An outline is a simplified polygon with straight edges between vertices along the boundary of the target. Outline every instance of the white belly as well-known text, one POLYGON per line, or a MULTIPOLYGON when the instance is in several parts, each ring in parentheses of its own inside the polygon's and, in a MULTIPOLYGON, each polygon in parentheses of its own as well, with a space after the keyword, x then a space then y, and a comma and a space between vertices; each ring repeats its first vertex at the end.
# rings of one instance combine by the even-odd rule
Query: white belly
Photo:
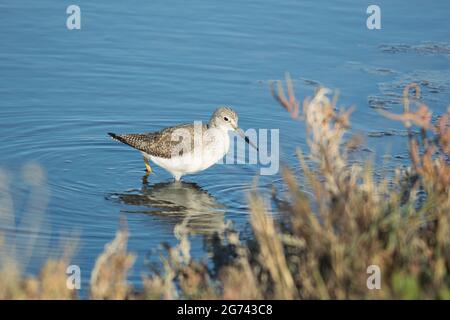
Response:
POLYGON ((174 176, 176 180, 180 179, 182 175, 195 173, 206 169, 218 162, 228 152, 230 144, 228 133, 219 131, 215 132, 211 132, 207 131, 204 136, 202 143, 194 148, 194 152, 191 152, 178 157, 166 158, 157 157, 143 153, 145 154, 143 155, 157 165, 168 171, 174 176))

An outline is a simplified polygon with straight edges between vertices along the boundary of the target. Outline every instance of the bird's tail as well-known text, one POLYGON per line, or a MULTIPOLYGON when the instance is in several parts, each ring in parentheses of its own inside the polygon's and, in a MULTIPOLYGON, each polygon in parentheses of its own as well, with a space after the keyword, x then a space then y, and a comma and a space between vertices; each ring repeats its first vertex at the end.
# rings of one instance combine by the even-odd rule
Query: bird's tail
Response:
POLYGON ((108 132, 107 134, 112 137, 112 139, 125 143, 124 139, 122 138, 121 137, 121 136, 114 133, 108 132))
POLYGON ((133 147, 136 147, 130 143, 130 141, 123 136, 115 134, 115 133, 108 132, 108 135, 112 137, 112 139, 123 143, 129 145, 133 147))
POLYGON ((113 133, 108 133, 108 135, 112 137, 112 139, 123 143, 141 151, 146 151, 146 143, 145 143, 148 138, 148 135, 144 134, 130 134, 120 135, 113 133))

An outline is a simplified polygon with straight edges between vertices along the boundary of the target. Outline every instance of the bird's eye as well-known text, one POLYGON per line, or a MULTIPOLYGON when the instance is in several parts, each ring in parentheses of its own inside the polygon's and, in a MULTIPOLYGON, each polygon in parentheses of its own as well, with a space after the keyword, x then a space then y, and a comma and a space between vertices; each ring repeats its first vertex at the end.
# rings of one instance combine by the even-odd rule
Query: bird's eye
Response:
POLYGON ((226 121, 229 121, 229 118, 227 117, 222 118, 226 121))

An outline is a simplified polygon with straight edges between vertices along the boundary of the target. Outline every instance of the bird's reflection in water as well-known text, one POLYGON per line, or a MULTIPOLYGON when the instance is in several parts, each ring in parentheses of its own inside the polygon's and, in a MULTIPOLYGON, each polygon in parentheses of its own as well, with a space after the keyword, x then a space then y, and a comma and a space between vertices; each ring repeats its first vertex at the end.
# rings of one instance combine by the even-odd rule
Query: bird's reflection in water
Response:
POLYGON ((218 203, 214 197, 194 183, 178 181, 154 184, 150 185, 144 176, 141 190, 114 195, 119 201, 127 205, 138 206, 140 209, 127 212, 138 212, 156 216, 162 220, 168 220, 174 227, 174 231, 176 235, 176 231, 175 225, 184 227, 186 231, 190 234, 206 235, 210 236, 223 233, 225 227, 224 212, 224 206, 218 203))

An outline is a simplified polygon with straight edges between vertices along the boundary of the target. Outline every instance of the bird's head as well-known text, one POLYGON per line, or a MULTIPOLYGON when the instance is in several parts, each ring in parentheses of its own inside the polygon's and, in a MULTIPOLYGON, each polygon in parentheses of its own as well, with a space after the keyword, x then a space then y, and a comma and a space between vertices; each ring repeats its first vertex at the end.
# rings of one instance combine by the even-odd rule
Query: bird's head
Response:
POLYGON ((214 112, 210 120, 210 126, 218 129, 222 129, 228 131, 235 131, 238 126, 238 117, 235 111, 232 109, 228 107, 218 107, 214 112))
POLYGON ((248 137, 244 134, 243 130, 238 127, 238 116, 236 112, 232 109, 228 107, 220 107, 215 110, 210 120, 210 126, 217 129, 228 131, 233 131, 240 135, 245 141, 257 150, 259 149, 248 139, 248 137))

